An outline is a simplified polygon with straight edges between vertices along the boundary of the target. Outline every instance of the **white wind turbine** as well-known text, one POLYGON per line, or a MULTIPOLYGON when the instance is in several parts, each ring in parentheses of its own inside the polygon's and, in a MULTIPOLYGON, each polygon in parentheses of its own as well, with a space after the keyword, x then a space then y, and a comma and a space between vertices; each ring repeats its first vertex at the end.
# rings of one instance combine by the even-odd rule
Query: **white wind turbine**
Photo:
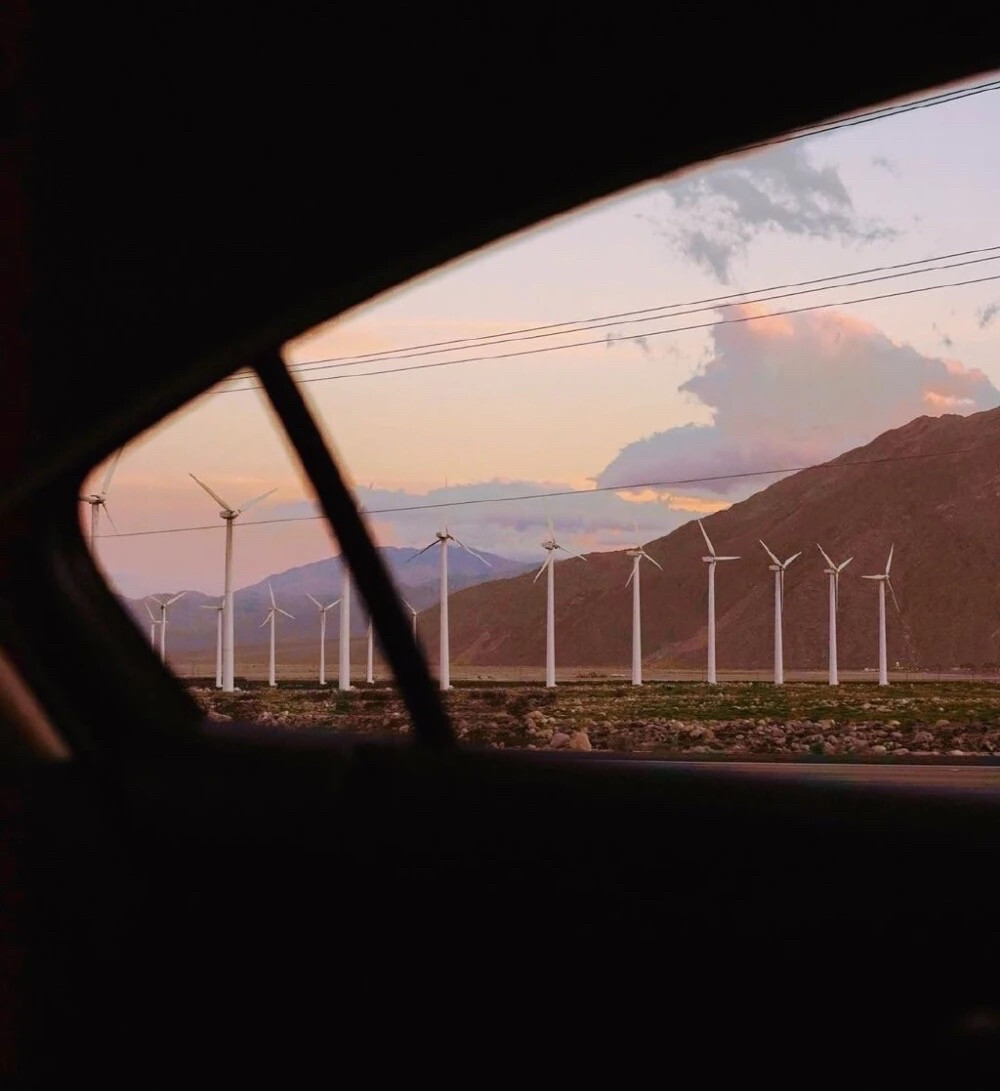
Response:
POLYGON ((209 487, 192 474, 190 474, 197 484, 217 502, 221 505, 220 516, 226 523, 224 585, 223 662, 223 691, 232 692, 234 688, 234 621, 232 579, 233 530, 233 522, 241 514, 277 490, 272 489, 237 508, 231 506, 209 487))
POLYGON ((224 600, 222 600, 218 606, 211 606, 204 604, 200 608, 214 610, 217 614, 216 670, 216 688, 222 688, 223 682, 223 663, 222 648, 223 626, 224 600))
POLYGON ((148 596, 160 606, 160 617, 158 623, 160 627, 160 650, 161 658, 165 663, 166 659, 166 638, 167 616, 167 608, 181 597, 187 593, 183 591, 167 599, 161 599, 154 596, 148 596))
POLYGON ((117 533, 117 529, 108 511, 106 500, 108 490, 113 476, 124 449, 120 447, 109 465, 102 483, 100 492, 81 496, 80 501, 91 504, 91 521, 89 539, 91 551, 93 551, 99 518, 99 513, 102 507, 113 530, 117 533))
MULTIPOLYGON (((632 685, 642 685, 641 662, 641 614, 640 591, 640 567, 642 558, 648 560, 662 571, 662 566, 645 552, 641 544, 637 544, 628 550, 626 555, 634 559, 631 573, 626 583, 626 588, 631 582, 633 586, 633 627, 632 650, 632 685)), ((634 523, 637 543, 639 539, 637 523, 634 523)))
POLYGON ((715 611, 715 567, 717 562, 741 559, 737 556, 717 556, 701 520, 697 520, 700 529, 709 551, 710 556, 701 559, 709 565, 708 576, 708 665, 707 678, 708 684, 714 685, 717 681, 716 674, 716 640, 715 611))
POLYGON ((839 575, 854 557, 848 559, 836 566, 817 542, 817 547, 820 551, 828 567, 824 571, 829 577, 829 685, 839 685, 837 647, 837 615, 839 608, 839 575))
POLYGON ((895 543, 892 543, 888 557, 885 572, 877 575, 863 575, 862 578, 879 581, 879 685, 888 685, 886 630, 885 595, 885 589, 888 585, 898 614, 899 608, 889 576, 895 543))
POLYGON ((441 548, 440 565, 440 633, 439 655, 440 663, 440 690, 450 690, 450 664, 448 614, 448 554, 449 542, 453 541, 459 546, 491 569, 492 565, 476 551, 467 546, 450 533, 446 521, 443 529, 436 532, 434 540, 407 560, 407 564, 438 544, 441 548))
POLYGON ((269 670, 269 685, 272 687, 276 686, 275 664, 275 622, 276 614, 280 613, 294 621, 294 616, 281 608, 277 607, 271 586, 269 581, 268 586, 271 603, 271 607, 260 627, 262 627, 270 622, 270 647, 269 670))
POLYGON ((774 684, 782 685, 784 681, 783 660, 783 594, 785 569, 800 555, 801 551, 791 556, 786 561, 781 562, 762 540, 758 540, 773 563, 768 570, 775 572, 774 633, 774 684))
POLYGON ((316 605, 319 610, 320 622, 320 648, 319 671, 319 685, 326 685, 325 670, 326 626, 326 617, 327 611, 339 604, 341 600, 336 600, 325 606, 324 606, 315 598, 311 594, 307 593, 307 597, 316 605))
POLYGON ((543 572, 547 571, 546 651, 546 687, 551 688, 555 686, 555 646, 554 633, 555 629, 554 608, 554 574, 555 552, 560 549, 571 556, 586 560, 583 556, 563 546, 557 542, 551 517, 549 515, 548 522, 550 536, 540 544, 548 552, 545 560, 532 581, 536 582, 543 572))
POLYGON ((155 650, 156 646, 156 627, 159 623, 156 618, 153 612, 146 601, 144 605, 150 618, 150 639, 152 648, 155 650))

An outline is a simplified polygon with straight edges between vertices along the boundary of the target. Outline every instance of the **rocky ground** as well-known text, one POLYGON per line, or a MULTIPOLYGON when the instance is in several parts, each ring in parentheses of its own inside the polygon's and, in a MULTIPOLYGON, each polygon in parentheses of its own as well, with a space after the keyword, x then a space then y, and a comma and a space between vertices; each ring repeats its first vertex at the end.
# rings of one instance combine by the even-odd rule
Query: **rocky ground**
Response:
MULTIPOLYGON (((987 683, 917 683, 880 688, 869 684, 848 684, 836 688, 813 684, 727 683, 714 688, 695 683, 653 683, 640 687, 608 683, 576 682, 552 689, 531 685, 459 685, 445 696, 449 712, 460 738, 471 744, 506 748, 596 750, 667 756, 694 755, 735 756, 815 756, 882 759, 926 756, 981 757, 1000 756, 1000 687, 987 683)), ((349 693, 306 686, 258 686, 227 695, 200 685, 190 690, 209 718, 282 725, 290 730, 341 730, 367 734, 410 731, 408 717, 395 689, 388 684, 363 685, 349 693)))

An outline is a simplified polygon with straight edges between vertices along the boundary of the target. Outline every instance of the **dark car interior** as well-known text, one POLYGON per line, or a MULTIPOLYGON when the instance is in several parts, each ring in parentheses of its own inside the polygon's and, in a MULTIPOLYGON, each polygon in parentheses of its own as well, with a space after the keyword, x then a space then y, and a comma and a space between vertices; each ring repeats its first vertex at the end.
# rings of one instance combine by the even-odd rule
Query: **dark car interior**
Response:
POLYGON ((478 1084, 535 1078, 710 1081, 930 1080, 991 1087, 1000 1071, 1000 953, 994 880, 1000 847, 1000 803, 995 797, 768 777, 586 754, 482 750, 458 744, 388 574, 359 516, 343 471, 280 357, 286 340, 442 263, 587 202, 790 130, 987 71, 999 62, 985 35, 946 25, 852 29, 832 17, 741 12, 696 22, 688 13, 590 12, 553 5, 465 13, 344 10, 295 19, 292 9, 57 8, 16 0, 6 8, 2 77, 0 391, 0 1079, 5 1086, 238 1084, 252 1079, 286 1087, 399 1078, 478 1084), (112 595, 82 536, 78 498, 84 477, 124 443, 238 368, 255 368, 331 524, 413 719, 411 736, 376 739, 207 721, 112 595))

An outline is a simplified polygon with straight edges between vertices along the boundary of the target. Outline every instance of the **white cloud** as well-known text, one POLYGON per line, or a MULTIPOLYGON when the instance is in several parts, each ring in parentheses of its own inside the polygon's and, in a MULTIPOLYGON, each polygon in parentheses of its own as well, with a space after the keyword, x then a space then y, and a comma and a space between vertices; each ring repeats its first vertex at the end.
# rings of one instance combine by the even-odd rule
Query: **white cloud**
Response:
MULTIPOLYGON (((924 356, 911 347, 893 342, 873 325, 836 312, 826 311, 718 325, 712 331, 713 353, 701 370, 679 388, 712 409, 712 424, 676 427, 629 443, 595 479, 601 486, 698 478, 814 464, 871 441, 877 435, 921 415, 984 410, 1000 404, 1000 394, 983 372, 955 361, 924 356)), ((740 499, 777 480, 776 476, 752 478, 737 477, 683 486, 685 493, 740 499)), ((728 313, 764 314, 763 308, 727 308, 728 313)))

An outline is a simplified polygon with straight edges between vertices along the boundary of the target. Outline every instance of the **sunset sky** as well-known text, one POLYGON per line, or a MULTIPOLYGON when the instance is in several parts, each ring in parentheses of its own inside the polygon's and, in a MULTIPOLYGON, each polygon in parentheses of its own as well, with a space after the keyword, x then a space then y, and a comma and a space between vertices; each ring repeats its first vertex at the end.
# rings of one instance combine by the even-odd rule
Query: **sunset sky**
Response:
MULTIPOLYGON (((636 520, 643 541, 661 536, 696 515, 735 503, 778 478, 762 476, 629 491, 625 486, 803 465, 828 459, 918 415, 974 411, 1000 405, 1000 279, 866 302, 858 298, 1000 275, 1000 250, 934 263, 958 267, 888 279, 874 268, 1000 245, 995 209, 1000 180, 1000 95, 998 90, 729 158, 619 195, 472 255, 301 337, 285 350, 293 365, 632 312, 846 274, 870 283, 674 315, 661 313, 639 322, 612 317, 594 328, 447 351, 302 371, 298 375, 367 510, 575 489, 584 494, 547 503, 561 539, 579 551, 629 545, 636 520), (820 305, 825 309, 782 315, 775 312, 820 305)), ((276 485, 276 492, 242 518, 236 544, 236 587, 336 551, 320 520, 250 523, 314 514, 311 494, 260 394, 232 380, 128 446, 111 485, 108 505, 120 535, 104 525, 97 555, 116 588, 128 595, 188 588, 214 593, 221 589, 223 536, 217 507, 187 475, 192 471, 236 505, 276 485)), ((537 499, 454 507, 449 524, 470 545, 509 556, 541 559, 547 506, 537 499)), ((426 545, 443 514, 432 512, 369 516, 382 544, 426 545)), ((103 466, 87 484, 98 487, 103 466)))

